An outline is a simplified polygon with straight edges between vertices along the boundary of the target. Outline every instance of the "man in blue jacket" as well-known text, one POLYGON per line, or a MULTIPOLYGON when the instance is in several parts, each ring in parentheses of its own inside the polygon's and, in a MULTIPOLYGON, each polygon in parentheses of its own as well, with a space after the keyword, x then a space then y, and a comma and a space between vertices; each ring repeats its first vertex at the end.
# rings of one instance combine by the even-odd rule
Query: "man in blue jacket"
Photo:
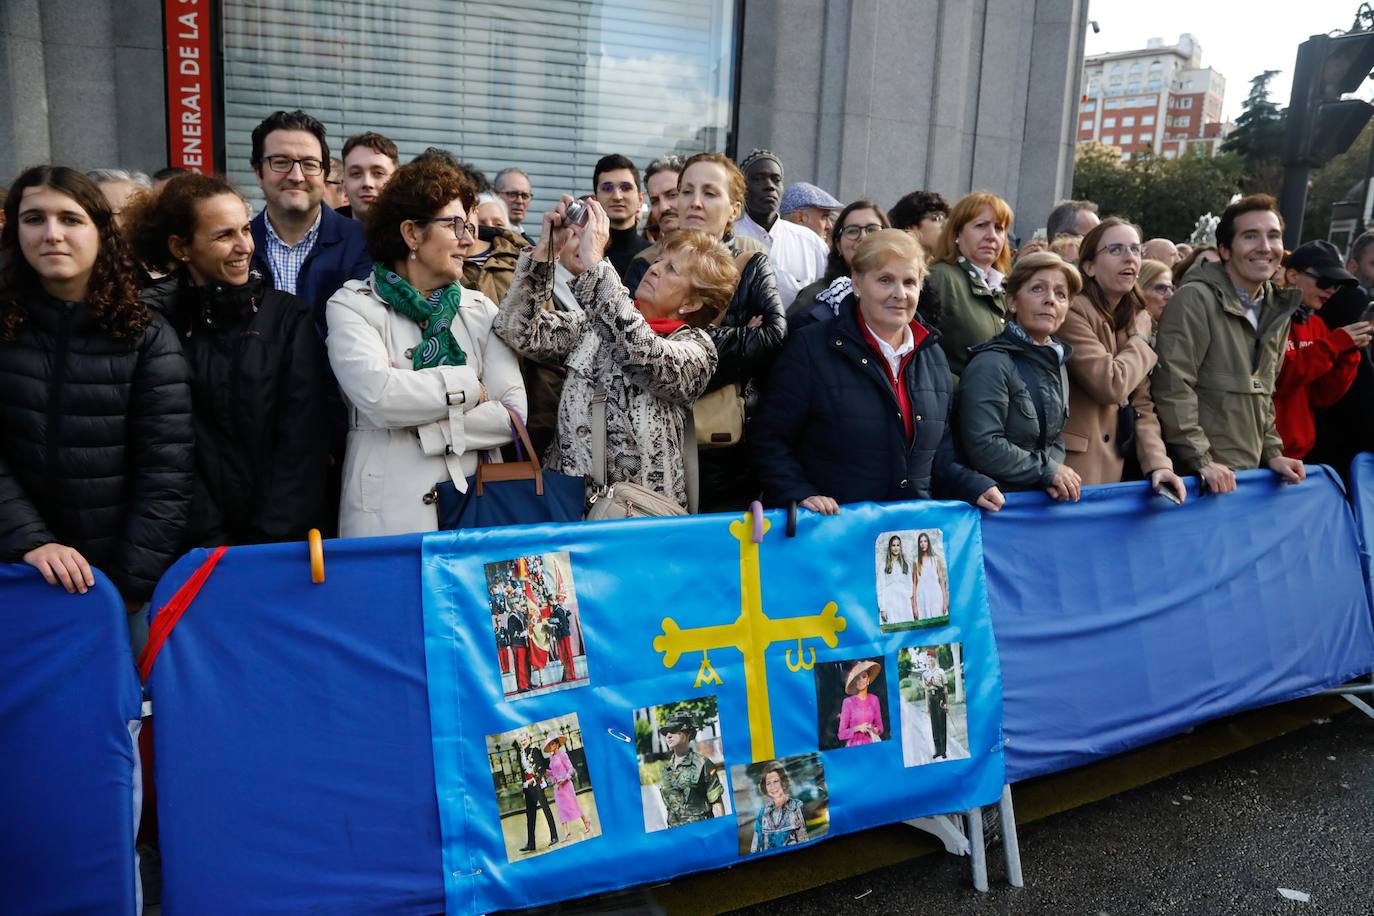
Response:
POLYGON ((325 335, 325 306, 330 297, 349 280, 366 278, 372 268, 360 223, 339 215, 322 203, 330 155, 322 122, 299 110, 291 112, 277 111, 260 123, 252 133, 252 164, 267 207, 252 220, 251 229, 255 244, 254 263, 274 288, 291 293, 312 306, 318 332, 325 335))

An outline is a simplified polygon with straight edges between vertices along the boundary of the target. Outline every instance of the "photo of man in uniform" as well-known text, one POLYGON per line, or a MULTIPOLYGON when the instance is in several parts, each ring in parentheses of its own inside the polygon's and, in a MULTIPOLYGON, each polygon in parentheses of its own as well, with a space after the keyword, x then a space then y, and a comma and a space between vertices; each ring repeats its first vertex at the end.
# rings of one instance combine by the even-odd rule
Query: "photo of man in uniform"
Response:
POLYGON ((706 696, 637 710, 634 714, 634 735, 640 765, 641 797, 646 831, 650 832, 702 822, 731 813, 724 766, 720 727, 715 696, 706 696))

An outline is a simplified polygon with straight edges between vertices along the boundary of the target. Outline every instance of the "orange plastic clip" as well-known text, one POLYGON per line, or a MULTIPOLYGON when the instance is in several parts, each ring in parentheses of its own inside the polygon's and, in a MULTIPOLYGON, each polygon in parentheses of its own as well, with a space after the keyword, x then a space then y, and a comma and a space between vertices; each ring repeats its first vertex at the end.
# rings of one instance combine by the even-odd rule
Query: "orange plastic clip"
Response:
POLYGON ((311 580, 313 584, 322 584, 325 580, 324 559, 321 532, 313 527, 308 534, 311 574, 311 580))

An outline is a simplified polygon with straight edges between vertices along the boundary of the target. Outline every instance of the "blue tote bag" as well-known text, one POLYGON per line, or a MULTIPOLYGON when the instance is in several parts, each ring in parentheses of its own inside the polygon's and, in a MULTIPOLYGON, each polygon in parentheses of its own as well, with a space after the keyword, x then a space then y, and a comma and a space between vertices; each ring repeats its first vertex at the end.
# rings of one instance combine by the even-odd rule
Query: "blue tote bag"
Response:
POLYGON ((484 453, 474 476, 467 478, 467 492, 462 494, 451 480, 435 485, 440 530, 495 527, 513 525, 580 521, 583 517, 585 483, 584 478, 543 470, 522 421, 515 412, 507 408, 516 437, 517 461, 501 463, 490 462, 484 453))

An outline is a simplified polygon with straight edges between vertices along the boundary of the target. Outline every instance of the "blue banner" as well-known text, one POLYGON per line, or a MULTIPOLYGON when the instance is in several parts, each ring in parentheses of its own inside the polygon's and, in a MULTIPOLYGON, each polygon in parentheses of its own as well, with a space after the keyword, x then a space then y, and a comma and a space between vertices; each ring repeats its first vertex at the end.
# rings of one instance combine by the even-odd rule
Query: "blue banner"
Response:
POLYGON ((848 507, 835 519, 802 513, 796 538, 785 537, 785 516, 771 512, 757 529, 750 515, 469 531, 426 536, 422 564, 426 659, 448 912, 465 913, 533 905, 707 869, 876 825, 994 802, 1003 783, 1000 674, 987 605, 978 514, 965 504, 848 507))
POLYGON ((130 650, 124 606, 112 583, 98 572, 95 586, 82 596, 47 584, 33 567, 0 565, 0 748, 0 817, 4 838, 0 864, 0 910, 24 914, 71 913, 136 914, 134 857, 137 759, 135 743, 141 715, 141 693, 130 650))
POLYGON ((1306 695, 1374 669, 1374 641, 1351 508, 1331 470, 1312 465, 1304 482, 1290 487, 1267 470, 1240 473, 1235 493, 1200 495, 1191 480, 1188 501, 1177 508, 1139 482, 1084 489, 1080 503, 1058 503, 1039 493, 1012 494, 1002 512, 983 518, 989 587, 1006 687, 1006 749, 1010 782, 1059 771, 1176 734, 1209 719, 1306 695))

